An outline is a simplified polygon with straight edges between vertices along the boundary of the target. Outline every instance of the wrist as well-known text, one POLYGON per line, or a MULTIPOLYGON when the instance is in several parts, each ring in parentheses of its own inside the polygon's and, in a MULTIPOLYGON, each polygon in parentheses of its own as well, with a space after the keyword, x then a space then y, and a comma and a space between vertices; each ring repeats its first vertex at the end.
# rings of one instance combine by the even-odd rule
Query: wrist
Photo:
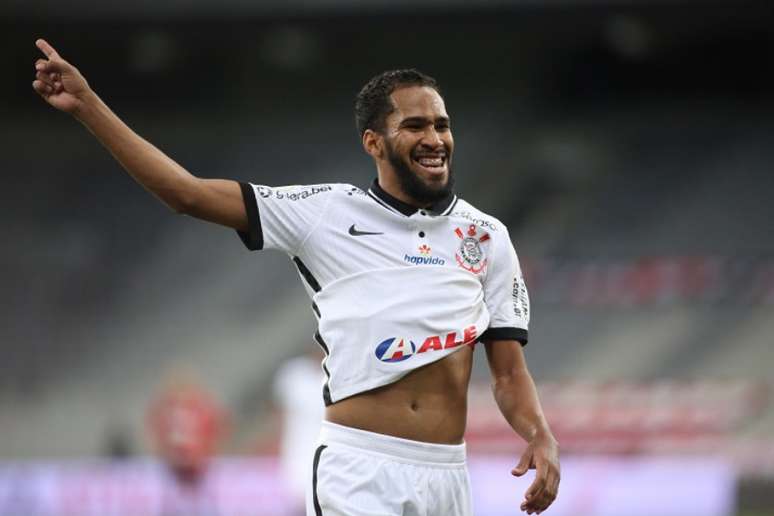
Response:
POLYGON ((89 119, 93 117, 98 110, 101 100, 93 91, 89 89, 81 95, 79 95, 79 102, 71 113, 71 115, 83 124, 88 125, 89 119))
POLYGON ((550 429, 547 426, 535 427, 531 433, 530 431, 530 437, 528 440, 529 442, 542 441, 550 441, 557 442, 550 429))
POLYGON ((554 446, 558 447, 558 442, 549 429, 545 431, 536 433, 532 440, 529 442, 538 443, 536 442, 544 443, 548 443, 554 446))

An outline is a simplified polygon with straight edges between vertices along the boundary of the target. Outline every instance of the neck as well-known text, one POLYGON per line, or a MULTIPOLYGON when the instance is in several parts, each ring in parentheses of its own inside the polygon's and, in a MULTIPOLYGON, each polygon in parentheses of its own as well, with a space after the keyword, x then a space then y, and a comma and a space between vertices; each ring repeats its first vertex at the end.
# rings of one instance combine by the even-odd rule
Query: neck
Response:
POLYGON ((395 198, 405 203, 418 208, 425 208, 429 205, 421 203, 404 192, 394 172, 388 172, 380 167, 377 167, 377 177, 379 185, 383 190, 395 198))

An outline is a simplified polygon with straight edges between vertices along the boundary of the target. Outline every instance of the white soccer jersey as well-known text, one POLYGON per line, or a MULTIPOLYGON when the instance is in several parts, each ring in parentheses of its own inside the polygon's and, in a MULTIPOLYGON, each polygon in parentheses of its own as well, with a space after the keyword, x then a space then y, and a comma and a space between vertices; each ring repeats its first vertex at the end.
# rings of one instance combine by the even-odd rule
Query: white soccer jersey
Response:
POLYGON ((365 391, 397 381, 411 370, 438 360, 482 339, 515 339, 526 345, 528 335, 529 301, 518 259, 504 224, 453 195, 426 209, 417 209, 387 194, 375 180, 368 192, 347 184, 329 184, 277 188, 241 183, 249 221, 249 231, 238 233, 249 250, 270 249, 282 250, 292 258, 313 301, 313 309, 319 321, 315 338, 327 354, 322 364, 327 378, 322 392, 326 405, 365 391))

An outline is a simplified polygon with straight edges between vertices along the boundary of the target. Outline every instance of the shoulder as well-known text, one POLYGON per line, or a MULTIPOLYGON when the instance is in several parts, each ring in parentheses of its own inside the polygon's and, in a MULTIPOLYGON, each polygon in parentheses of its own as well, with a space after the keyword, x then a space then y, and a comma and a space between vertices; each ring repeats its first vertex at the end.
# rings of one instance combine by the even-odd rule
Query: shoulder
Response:
POLYGON ((497 218, 482 211, 463 199, 458 198, 457 202, 449 215, 449 217, 459 223, 468 223, 476 226, 489 233, 494 238, 509 238, 507 227, 497 218))

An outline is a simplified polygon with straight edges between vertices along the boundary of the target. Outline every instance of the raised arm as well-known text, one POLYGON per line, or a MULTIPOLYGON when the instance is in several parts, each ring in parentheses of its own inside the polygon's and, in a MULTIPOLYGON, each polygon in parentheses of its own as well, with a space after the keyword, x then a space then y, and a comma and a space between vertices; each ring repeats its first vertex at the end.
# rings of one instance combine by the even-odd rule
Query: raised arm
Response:
POLYGON ((201 179, 193 175, 131 129, 104 103, 90 87, 78 69, 65 60, 45 40, 39 39, 35 44, 45 55, 46 59, 38 59, 35 64, 36 78, 33 83, 33 88, 48 104, 75 117, 92 133, 134 179, 174 211, 243 231, 248 229, 247 216, 239 184, 234 181, 215 179, 201 179))
POLYGON ((493 379, 492 386, 495 399, 500 410, 510 425, 529 445, 517 465, 512 471, 513 476, 522 476, 530 469, 536 469, 535 479, 526 492, 525 499, 520 508, 530 514, 543 512, 553 501, 557 495, 560 476, 559 453, 558 444, 552 434, 542 411, 534 382, 527 368, 521 344, 514 340, 492 340, 485 343, 487 357, 493 379))

